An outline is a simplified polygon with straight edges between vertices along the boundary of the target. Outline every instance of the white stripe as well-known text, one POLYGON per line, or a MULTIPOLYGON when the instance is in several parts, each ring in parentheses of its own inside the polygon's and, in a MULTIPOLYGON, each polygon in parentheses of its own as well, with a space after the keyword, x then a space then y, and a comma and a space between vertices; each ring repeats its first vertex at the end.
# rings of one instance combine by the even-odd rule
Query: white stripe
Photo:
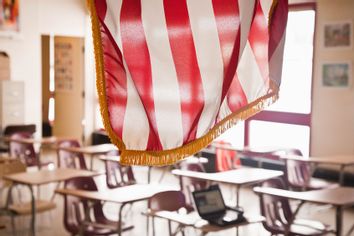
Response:
POLYGON ((200 98, 204 100, 204 107, 198 124, 197 137, 198 138, 207 133, 214 124, 220 103, 223 80, 223 63, 216 22, 215 19, 212 2, 211 0, 187 0, 189 16, 198 63, 201 75, 204 97, 200 98))
POLYGON ((274 52, 270 60, 269 65, 269 78, 279 86, 280 86, 281 81, 283 64, 284 48, 286 34, 284 31, 282 38, 274 52))
POLYGON ((266 20, 267 25, 268 25, 269 17, 268 19, 270 9, 272 5, 273 1, 274 0, 262 0, 261 2, 260 0, 262 10, 266 20))
POLYGON ((181 109, 179 88, 177 75, 170 46, 165 17, 164 12, 163 0, 146 0, 142 2, 142 20, 144 28, 146 40, 149 51, 151 63, 154 99, 156 122, 161 143, 164 149, 169 149, 181 146, 183 143, 183 131, 181 109))
POLYGON ((218 116, 218 122, 223 119, 227 116, 231 114, 232 112, 229 107, 228 104, 227 100, 227 96, 225 96, 225 98, 222 103, 220 109, 218 116))
POLYGON ((239 8, 241 24, 240 29, 241 27, 240 41, 240 45, 239 60, 241 59, 245 45, 246 45, 248 38, 251 25, 251 21, 252 21, 255 4, 255 0, 239 0, 239 8))
POLYGON ((266 89, 264 85, 265 84, 260 72, 257 62, 249 42, 247 42, 242 56, 238 66, 237 73, 240 83, 244 91, 247 98, 248 103, 250 103, 266 93, 266 89))
MULTIPOLYGON (((126 64, 125 60, 123 59, 124 66, 126 71, 127 81, 127 100, 122 137, 127 149, 140 150, 145 150, 147 144, 149 133, 149 126, 147 117, 143 105, 137 92, 131 77, 130 73, 126 64)), ((108 10, 104 21, 110 31, 122 53, 124 55, 121 38, 120 29, 120 16, 122 1, 120 0, 107 0, 107 8, 108 10)))

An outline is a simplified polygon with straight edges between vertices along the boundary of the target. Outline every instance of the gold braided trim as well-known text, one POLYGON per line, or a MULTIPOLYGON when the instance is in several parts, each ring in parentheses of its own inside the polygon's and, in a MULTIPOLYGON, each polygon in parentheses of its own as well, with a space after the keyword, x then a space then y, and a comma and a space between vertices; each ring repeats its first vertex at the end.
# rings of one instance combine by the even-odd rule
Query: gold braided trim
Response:
POLYGON ((125 145, 120 138, 117 137, 110 124, 108 108, 106 97, 106 88, 104 66, 104 61, 102 47, 102 43, 100 31, 99 22, 94 4, 94 0, 87 0, 87 5, 89 9, 91 20, 93 36, 94 50, 95 54, 96 70, 96 84, 99 100, 101 116, 102 116, 104 126, 112 143, 116 145, 120 151, 124 151, 126 149, 125 145))
POLYGON ((215 126, 205 135, 183 146, 169 150, 157 151, 149 151, 127 150, 124 143, 114 132, 110 124, 108 109, 108 105, 106 99, 106 91, 104 67, 104 62, 99 23, 95 7, 93 0, 87 0, 87 4, 90 11, 92 26, 96 66, 96 84, 98 92, 101 115, 103 119, 103 123, 106 130, 112 143, 117 146, 121 153, 120 161, 122 165, 150 165, 157 166, 170 165, 182 160, 187 157, 197 152, 206 146, 228 129, 239 122, 240 120, 244 120, 262 110, 274 102, 278 99, 278 86, 270 79, 270 92, 266 95, 259 98, 238 111, 227 116, 215 126))

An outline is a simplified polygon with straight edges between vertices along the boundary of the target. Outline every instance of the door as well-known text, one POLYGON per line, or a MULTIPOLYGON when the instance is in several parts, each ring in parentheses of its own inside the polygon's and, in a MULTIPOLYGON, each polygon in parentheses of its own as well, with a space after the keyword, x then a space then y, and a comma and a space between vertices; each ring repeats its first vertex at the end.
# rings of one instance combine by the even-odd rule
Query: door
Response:
POLYGON ((84 38, 74 37, 54 36, 54 68, 55 88, 54 92, 55 104, 55 116, 53 126, 53 135, 61 137, 71 137, 83 141, 83 129, 84 107, 84 38))

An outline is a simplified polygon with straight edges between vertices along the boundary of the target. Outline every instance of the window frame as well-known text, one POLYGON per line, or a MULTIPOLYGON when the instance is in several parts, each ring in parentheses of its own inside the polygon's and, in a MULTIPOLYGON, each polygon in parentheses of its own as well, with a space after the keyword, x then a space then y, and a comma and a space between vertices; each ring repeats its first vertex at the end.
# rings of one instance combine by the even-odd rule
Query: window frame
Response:
POLYGON ((311 121, 313 109, 312 100, 313 102, 314 84, 314 76, 315 54, 316 31, 317 21, 317 10, 316 3, 302 3, 298 4, 289 4, 289 11, 295 11, 314 10, 315 14, 314 24, 314 28, 312 60, 311 90, 310 100, 311 104, 311 108, 309 113, 296 113, 292 112, 272 111, 264 110, 249 118, 245 121, 244 126, 244 147, 249 146, 251 138, 250 135, 250 125, 252 121, 262 121, 278 123, 293 125, 297 125, 308 126, 310 130, 309 133, 309 155, 311 155, 312 132, 311 129, 312 124, 311 121))

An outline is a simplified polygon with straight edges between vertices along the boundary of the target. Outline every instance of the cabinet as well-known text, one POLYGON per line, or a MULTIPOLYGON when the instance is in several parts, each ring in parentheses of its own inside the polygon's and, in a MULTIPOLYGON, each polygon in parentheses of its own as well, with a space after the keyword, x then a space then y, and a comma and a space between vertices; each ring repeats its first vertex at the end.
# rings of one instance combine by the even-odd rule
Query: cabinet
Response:
POLYGON ((24 82, 20 81, 12 81, 6 80, 8 81, 0 81, 0 128, 3 129, 9 125, 15 125, 24 123, 24 82))

